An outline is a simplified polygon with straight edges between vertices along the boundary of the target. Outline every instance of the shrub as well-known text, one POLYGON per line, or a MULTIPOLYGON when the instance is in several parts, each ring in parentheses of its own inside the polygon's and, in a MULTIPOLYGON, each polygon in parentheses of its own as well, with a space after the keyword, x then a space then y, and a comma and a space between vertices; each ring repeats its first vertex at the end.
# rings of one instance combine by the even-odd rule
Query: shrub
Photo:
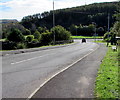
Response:
POLYGON ((55 33, 55 40, 57 41, 66 40, 70 40, 71 39, 71 35, 69 31, 68 31, 63 27, 58 25, 58 26, 53 27, 51 30, 52 35, 53 37, 55 33))
POLYGON ((17 49, 17 43, 16 42, 6 41, 4 42, 2 42, 2 50, 10 50, 17 49))
POLYGON ((52 36, 51 32, 47 31, 46 33, 42 33, 41 36, 41 41, 42 45, 47 45, 51 43, 52 41, 52 36))
POLYGON ((22 49, 26 48, 25 44, 23 43, 18 43, 17 45, 17 49, 22 49))
POLYGON ((33 38, 32 43, 38 43, 40 42, 36 39, 34 39, 33 38))
POLYGON ((41 38, 41 35, 39 31, 35 31, 34 35, 34 39, 37 39, 39 42, 41 38))
POLYGON ((12 31, 8 34, 7 39, 8 41, 17 42, 24 42, 25 39, 23 35, 20 30, 16 29, 14 29, 14 28, 10 30, 12 31))
POLYGON ((32 35, 28 35, 26 38, 27 43, 28 42, 32 42, 34 38, 34 36, 32 35))

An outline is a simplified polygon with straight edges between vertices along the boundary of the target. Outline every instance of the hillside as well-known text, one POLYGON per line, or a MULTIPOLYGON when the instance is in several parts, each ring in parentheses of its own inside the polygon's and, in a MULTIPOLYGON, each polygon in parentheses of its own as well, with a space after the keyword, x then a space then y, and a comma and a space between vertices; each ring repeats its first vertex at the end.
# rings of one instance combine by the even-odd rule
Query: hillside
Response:
MULTIPOLYGON (((55 25, 60 25, 68 29, 69 29, 69 27, 73 24, 78 25, 82 24, 83 25, 88 25, 92 23, 93 22, 95 22, 98 28, 99 27, 104 27, 102 28, 107 29, 108 13, 110 14, 110 26, 112 26, 115 21, 115 18, 113 16, 117 11, 118 13, 118 9, 120 9, 120 2, 106 2, 108 3, 104 2, 106 3, 96 3, 88 5, 75 7, 71 8, 70 8, 55 10, 55 25)), ((49 30, 53 25, 53 12, 51 11, 49 12, 44 12, 40 14, 39 12, 39 14, 35 14, 30 16, 27 16, 22 19, 21 24, 26 28, 31 29, 41 26, 43 27, 44 26, 48 28, 49 30)))
POLYGON ((0 23, 4 24, 11 23, 15 23, 19 22, 15 19, 2 19, 1 18, 0 23))

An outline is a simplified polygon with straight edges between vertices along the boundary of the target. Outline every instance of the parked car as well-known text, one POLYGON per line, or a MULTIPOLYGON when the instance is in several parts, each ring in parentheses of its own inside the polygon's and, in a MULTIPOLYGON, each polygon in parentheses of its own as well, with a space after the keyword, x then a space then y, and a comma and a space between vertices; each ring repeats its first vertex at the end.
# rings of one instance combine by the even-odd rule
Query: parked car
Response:
POLYGON ((86 39, 84 37, 82 40, 82 43, 86 43, 86 39))

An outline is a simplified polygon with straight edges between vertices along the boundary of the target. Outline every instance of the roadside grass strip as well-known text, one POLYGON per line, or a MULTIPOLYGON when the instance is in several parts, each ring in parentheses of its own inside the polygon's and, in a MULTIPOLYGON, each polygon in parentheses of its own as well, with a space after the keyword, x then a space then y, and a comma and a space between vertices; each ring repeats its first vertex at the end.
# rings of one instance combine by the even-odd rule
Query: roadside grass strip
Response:
POLYGON ((119 70, 120 66, 119 64, 118 66, 118 63, 120 59, 120 53, 118 56, 118 51, 120 50, 114 51, 113 51, 111 47, 112 46, 108 47, 108 51, 102 62, 100 66, 100 68, 98 72, 98 74, 96 78, 95 89, 95 97, 100 100, 104 99, 108 100, 109 99, 117 99, 115 98, 119 99, 118 98, 120 99, 120 86, 119 88, 120 84, 119 75, 120 74, 118 70, 119 70))
POLYGON ((89 38, 87 39, 92 38, 90 39, 95 38, 103 38, 103 36, 70 36, 74 39, 75 39, 87 38, 85 39, 89 38))

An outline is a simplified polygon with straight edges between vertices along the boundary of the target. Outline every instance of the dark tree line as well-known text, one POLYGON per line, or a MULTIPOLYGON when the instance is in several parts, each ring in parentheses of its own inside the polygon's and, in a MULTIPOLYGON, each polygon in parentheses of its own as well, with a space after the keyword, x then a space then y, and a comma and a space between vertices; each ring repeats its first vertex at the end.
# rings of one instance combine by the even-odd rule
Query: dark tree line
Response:
MULTIPOLYGON (((92 23, 93 22, 95 22, 96 23, 98 27, 102 27, 106 30, 107 30, 107 26, 108 12, 110 15, 110 27, 113 26, 114 21, 115 23, 115 18, 113 18, 113 16, 118 10, 119 8, 120 10, 120 2, 111 2, 107 3, 98 3, 82 6, 70 8, 55 10, 55 25, 60 25, 66 28, 66 29, 70 29, 68 28, 73 24, 78 25, 82 24, 83 25, 88 25, 92 23)), ((30 15, 32 16, 27 16, 22 19, 21 24, 26 28, 32 30, 30 31, 34 31, 35 28, 39 26, 43 27, 47 27, 49 29, 53 27, 53 23, 52 25, 53 19, 53 14, 52 16, 53 12, 51 11, 49 12, 44 12, 40 14, 30 15)))

